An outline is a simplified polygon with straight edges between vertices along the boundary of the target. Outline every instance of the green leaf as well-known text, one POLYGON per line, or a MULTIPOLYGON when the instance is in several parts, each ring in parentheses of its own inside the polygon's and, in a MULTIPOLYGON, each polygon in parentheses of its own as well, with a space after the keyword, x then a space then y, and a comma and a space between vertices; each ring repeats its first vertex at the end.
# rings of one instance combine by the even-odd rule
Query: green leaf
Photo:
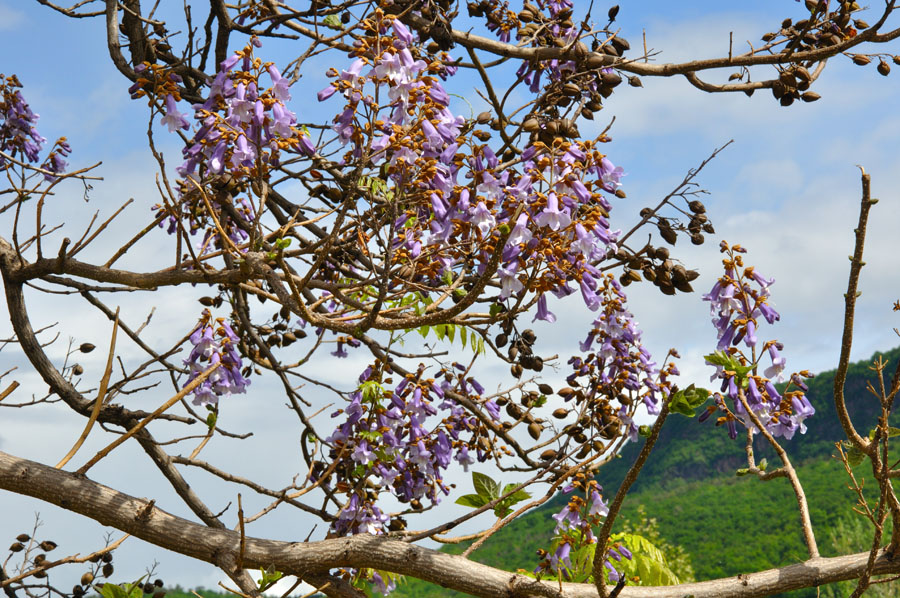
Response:
POLYGON ((326 16, 323 20, 323 24, 327 27, 337 30, 342 30, 343 28, 339 15, 335 14, 326 16))
POLYGON ((670 569, 662 551, 644 537, 634 534, 621 533, 610 537, 611 544, 620 543, 625 545, 632 553, 632 559, 623 558, 621 561, 612 563, 627 579, 638 578, 638 585, 651 586, 677 585, 681 582, 675 573, 670 569))
POLYGON ((758 467, 761 471, 766 471, 768 463, 766 458, 764 458, 759 462, 758 467))
POLYGON ((100 593, 103 598, 130 598, 129 595, 123 587, 117 584, 109 583, 105 583, 100 589, 100 593))
POLYGON ((426 338, 429 332, 430 328, 429 326, 423 326, 418 329, 419 334, 424 338, 426 338))
POLYGON ((384 390, 382 385, 376 381, 371 380, 362 383, 359 387, 363 401, 375 403, 382 395, 384 390))
MULTIPOLYGON (((509 502, 509 504, 515 504, 531 497, 531 494, 522 489, 520 489, 505 499, 504 502, 509 502)), ((513 490, 519 484, 510 483, 510 484, 505 485, 500 495, 504 495, 513 490)))
POLYGON ((705 360, 710 364, 724 367, 727 369, 732 369, 736 364, 731 356, 727 353, 723 351, 715 351, 717 352, 704 356, 705 360))
POLYGON ((499 492, 500 488, 498 483, 490 477, 481 473, 473 471, 472 476, 473 484, 477 494, 487 499, 487 501, 492 501, 500 496, 499 492))
POLYGON ((486 504, 490 501, 477 494, 469 494, 459 497, 455 502, 455 504, 475 508, 479 508, 486 504))
POLYGON ((695 416, 695 410, 708 400, 710 393, 708 390, 701 388, 696 388, 693 384, 685 389, 679 390, 670 398, 669 407, 670 411, 690 417, 695 416))
POLYGON ((860 465, 865 459, 865 454, 855 446, 851 446, 847 453, 847 460, 850 466, 853 467, 860 465))
POLYGON ((638 427, 638 432, 640 436, 647 438, 651 435, 652 431, 652 430, 651 426, 647 425, 642 425, 638 427))
POLYGON ((215 426, 217 421, 217 414, 214 412, 209 412, 206 418, 206 424, 211 431, 215 426))
MULTIPOLYGON (((888 427, 888 437, 894 437, 900 435, 900 429, 893 427, 888 427)), ((869 440, 874 440, 877 429, 876 427, 869 432, 868 436, 869 440)))
POLYGON ((502 310, 503 309, 501 305, 495 303, 490 305, 489 312, 492 317, 493 317, 499 314, 502 310))
POLYGON ((460 335, 462 346, 464 349, 466 347, 468 336, 468 331, 467 327, 463 326, 460 329, 460 335))
POLYGON ((747 468, 741 468, 736 471, 736 476, 741 477, 745 476, 750 474, 750 470, 747 468))

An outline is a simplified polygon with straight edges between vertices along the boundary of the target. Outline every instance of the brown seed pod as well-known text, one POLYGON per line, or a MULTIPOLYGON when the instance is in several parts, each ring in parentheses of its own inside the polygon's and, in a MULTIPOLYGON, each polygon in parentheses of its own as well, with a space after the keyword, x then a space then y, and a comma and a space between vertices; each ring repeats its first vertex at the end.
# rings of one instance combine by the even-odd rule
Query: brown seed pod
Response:
POLYGON ((112 576, 114 572, 114 568, 112 564, 110 563, 106 563, 108 564, 103 565, 102 570, 103 576, 107 578, 111 577, 112 576))
POLYGON ((705 205, 701 201, 697 200, 693 200, 688 203, 689 210, 695 214, 701 214, 706 212, 705 205))
POLYGON ((643 86, 641 79, 637 76, 632 76, 628 77, 628 84, 632 87, 642 88, 643 86))
POLYGON ((700 232, 690 235, 691 243, 698 246, 703 244, 705 240, 704 236, 700 232))
POLYGON ((555 459, 557 455, 556 449, 547 449, 543 451, 540 455, 540 461, 547 461, 555 459))
POLYGON ((582 89, 579 85, 569 82, 564 84, 562 89, 564 94, 571 96, 576 96, 581 94, 582 89))
POLYGON ((45 540, 39 544, 41 549, 47 552, 54 550, 58 545, 54 542, 49 540, 45 540))
POLYGON ((805 102, 813 102, 818 100, 822 97, 818 93, 810 91, 801 94, 801 99, 805 102))
POLYGON ((785 85, 780 81, 775 81, 772 85, 772 93, 775 99, 780 100, 785 95, 786 89, 785 85))
POLYGON ((521 339, 530 346, 533 345, 536 340, 536 335, 532 329, 525 329, 521 334, 521 339))
POLYGON ((871 63, 871 58, 865 55, 859 54, 855 54, 852 58, 852 62, 857 65, 862 66, 867 65, 871 63))
POLYGON ((478 114, 476 118, 477 122, 482 125, 490 123, 492 119, 492 115, 490 111, 485 111, 478 114))
POLYGON ((10 546, 9 551, 14 553, 19 552, 20 552, 25 549, 25 547, 23 543, 17 542, 15 543, 14 543, 10 546))
POLYGON ((622 81, 621 76, 614 72, 605 72, 600 75, 601 84, 605 87, 613 88, 619 85, 622 81))
POLYGON ((790 71, 786 70, 781 72, 779 76, 779 80, 784 84, 786 88, 795 88, 797 85, 797 80, 793 74, 790 71))
POLYGON ((889 64, 885 60, 880 60, 879 65, 878 63, 877 69, 878 73, 884 76, 888 76, 890 74, 891 68, 889 64))
POLYGON ((629 42, 625 39, 618 36, 614 36, 609 42, 619 51, 620 55, 629 50, 630 50, 630 46, 629 42))
POLYGON ((544 383, 541 383, 538 385, 538 389, 542 395, 549 395, 553 394, 553 388, 548 384, 544 383))
POLYGON ((680 291, 686 293, 694 292, 692 286, 685 280, 674 283, 675 288, 680 291))
POLYGON ((600 54, 592 53, 594 54, 587 55, 582 64, 586 70, 592 70, 602 68, 607 65, 611 61, 609 59, 600 54))
POLYGON ((518 379, 522 376, 524 369, 521 364, 513 364, 511 367, 511 373, 514 377, 518 379))
POLYGON ((552 414, 553 417, 559 419, 565 419, 568 415, 570 411, 565 408, 561 407, 553 411, 552 414))
POLYGON ((79 351, 83 353, 89 353, 93 351, 96 347, 91 343, 89 343, 85 342, 87 343, 82 343, 79 347, 79 351))
POLYGON ((79 364, 75 364, 72 368, 72 373, 77 376, 83 375, 84 371, 83 367, 79 364))
POLYGON ((588 120, 593 120, 594 118, 594 114, 590 109, 586 108, 582 108, 580 113, 582 117, 583 117, 588 120))
POLYGON ((94 575, 90 572, 85 572, 81 577, 80 582, 82 586, 87 586, 92 583, 94 579, 94 575))
POLYGON ((670 253, 668 249, 664 247, 657 247, 654 251, 655 257, 661 260, 665 260, 669 258, 670 253))
POLYGON ((541 433, 543 429, 541 425, 537 423, 532 423, 528 425, 528 432, 532 439, 536 441, 540 439, 541 433))
POLYGON ((669 227, 659 226, 659 232, 661 237, 668 243, 675 246, 677 239, 677 234, 673 229, 669 227))
POLYGON ((530 133, 538 131, 540 128, 540 123, 538 119, 534 118, 529 118, 524 121, 522 126, 525 131, 530 133))

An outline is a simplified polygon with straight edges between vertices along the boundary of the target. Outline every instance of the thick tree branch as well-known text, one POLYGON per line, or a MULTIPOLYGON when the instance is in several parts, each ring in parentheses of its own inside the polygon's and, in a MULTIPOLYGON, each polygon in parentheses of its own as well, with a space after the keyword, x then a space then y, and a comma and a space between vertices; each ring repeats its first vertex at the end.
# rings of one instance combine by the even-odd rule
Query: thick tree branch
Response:
MULTIPOLYGON (((508 598, 512 596, 554 596, 570 598, 597 598, 597 592, 593 584, 560 584, 553 582, 537 582, 530 578, 490 567, 456 556, 382 537, 363 534, 355 537, 309 542, 286 542, 246 537, 243 565, 249 568, 273 566, 288 575, 320 579, 330 569, 341 567, 372 567, 412 576, 452 589, 485 598, 508 598)), ((227 555, 236 555, 240 542, 240 533, 222 528, 213 529, 172 515, 154 506, 149 506, 149 501, 133 497, 78 475, 56 470, 45 465, 0 452, 0 488, 42 500, 116 528, 163 548, 210 563, 218 563, 227 555)), ((813 559, 786 567, 710 581, 662 587, 626 587, 621 593, 622 598, 682 598, 689 595, 699 598, 726 596, 747 598, 856 578, 865 572, 869 553, 865 552, 840 557, 813 559)), ((900 558, 892 560, 880 550, 873 567, 873 574, 900 573, 900 558)))

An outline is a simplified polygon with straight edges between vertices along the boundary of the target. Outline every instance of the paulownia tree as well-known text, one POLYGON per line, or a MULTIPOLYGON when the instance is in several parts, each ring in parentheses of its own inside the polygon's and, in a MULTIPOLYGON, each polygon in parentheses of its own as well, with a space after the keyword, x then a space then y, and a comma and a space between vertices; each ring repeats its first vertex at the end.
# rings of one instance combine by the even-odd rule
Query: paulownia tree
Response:
MULTIPOLYGON (((869 436, 857 433, 844 405, 843 386, 849 361, 855 301, 871 199, 866 173, 846 301, 845 328, 834 399, 847 437, 845 463, 867 460, 880 491, 877 504, 861 502, 876 531, 869 552, 820 558, 802 486, 780 442, 802 432, 814 411, 804 395, 806 370, 788 374, 780 343, 762 335, 779 317, 768 301, 772 281, 748 264, 742 246, 721 242, 724 272, 707 295, 720 342, 707 358, 718 378, 717 389, 678 388, 677 351, 651 357, 626 305, 626 287, 646 280, 666 295, 691 292, 696 273, 669 252, 679 236, 699 245, 715 232, 689 175, 667 196, 642 210, 638 222, 616 222, 623 170, 602 152, 606 134, 583 139, 578 127, 595 118, 622 82, 640 87, 641 77, 680 76, 704 92, 770 92, 783 106, 820 99, 813 88, 829 59, 849 59, 888 75, 893 58, 880 49, 900 35, 891 25, 895 1, 871 9, 868 24, 855 1, 808 1, 745 52, 729 46, 720 58, 661 64, 617 34, 618 7, 575 5, 569 0, 534 0, 519 7, 495 0, 454 3, 444 0, 336 0, 185 3, 181 22, 160 20, 155 4, 131 0, 85 0, 69 7, 37 1, 74 19, 105 19, 109 55, 136 99, 150 106, 149 146, 158 163, 159 200, 132 239, 95 264, 77 259, 118 216, 116 211, 73 243, 46 220, 46 207, 94 178, 90 168, 66 171, 70 148, 64 137, 47 150, 16 76, 3 77, 0 110, 0 165, 6 181, 0 268, 14 336, 5 349, 21 351, 51 391, 43 399, 15 402, 16 380, 4 384, 3 406, 62 401, 84 428, 79 441, 55 467, 0 452, 0 488, 55 504, 159 546, 219 566, 247 597, 261 592, 247 571, 259 567, 301 579, 335 597, 390 590, 401 574, 480 596, 757 596, 855 578, 859 596, 877 574, 899 573, 900 507, 892 486, 888 420, 900 376, 876 389, 883 415, 869 436), (747 473, 762 480, 785 477, 795 494, 809 560, 788 567, 727 579, 669 586, 636 586, 633 564, 644 557, 641 540, 611 533, 623 500, 669 418, 699 414, 746 443, 747 473), (251 394, 266 377, 279 381, 287 404, 265 406, 296 419, 305 467, 288 487, 270 488, 200 454, 213 436, 242 437, 217 418, 236 394, 251 394), (96 388, 87 390, 78 364, 52 362, 30 320, 24 287, 77 294, 111 321, 108 365, 96 388), (529 575, 492 569, 466 558, 493 533, 561 491, 568 495, 551 545, 529 575), (195 517, 189 521, 90 478, 90 469, 124 442, 137 443, 195 517), (167 344, 150 343, 108 303, 116 291, 150 292, 180 286, 202 303, 194 329, 174 331, 167 344), (553 301, 575 293, 595 315, 570 358, 544 355, 529 321, 554 322, 553 301), (235 530, 182 477, 194 467, 272 501, 255 515, 238 508, 235 530), (305 541, 290 543, 251 537, 244 525, 277 510, 295 509, 322 521, 305 541), (308 364, 321 351, 340 358, 363 353, 370 364, 341 387, 326 385, 308 364), (162 226, 172 251, 160 270, 119 270, 117 263, 162 226), (628 441, 644 445, 620 489, 600 489, 592 475, 628 441), (474 475, 477 494, 455 493, 444 480, 446 471, 489 462, 495 470, 515 472, 521 481, 501 487, 484 473, 474 475), (458 541, 453 529, 485 513, 490 522, 462 557, 420 546, 423 540, 458 541), (76 469, 68 465, 95 426, 120 432, 117 439, 76 469), (310 64, 329 63, 329 85, 304 93, 295 84, 310 64), (143 363, 113 372, 118 344, 125 337, 146 355, 143 363), (438 523, 426 515, 443 499, 472 507, 464 517, 438 523), (506 386, 489 393, 478 380, 489 365, 500 362, 510 368, 506 386), (491 109, 476 115, 457 114, 450 94, 471 95, 473 89, 491 109), (179 136, 184 148, 176 169, 154 142, 158 134, 179 136), (291 41, 297 58, 280 66, 266 60, 267 44, 291 41), (305 122, 299 100, 317 101, 334 116, 323 122, 305 122), (753 444, 769 443, 782 461, 768 468, 754 459, 753 444), (159 396, 158 410, 134 409, 129 396, 159 396), (552 387, 540 375, 552 363, 566 378, 552 387), (633 420, 642 409, 656 418, 641 429, 633 420), (205 428, 198 445, 180 427, 205 428), (476 351, 452 350, 456 338, 476 351), (893 519, 893 536, 883 535, 888 516, 893 519), (429 343, 407 342, 419 332, 429 343)), ((53 545, 22 535, 12 549, 26 556, 18 573, 3 570, 2 589, 13 598, 58 565, 87 560, 98 564, 70 593, 45 585, 44 592, 77 597, 89 591, 115 544, 85 557, 48 558, 53 545)))

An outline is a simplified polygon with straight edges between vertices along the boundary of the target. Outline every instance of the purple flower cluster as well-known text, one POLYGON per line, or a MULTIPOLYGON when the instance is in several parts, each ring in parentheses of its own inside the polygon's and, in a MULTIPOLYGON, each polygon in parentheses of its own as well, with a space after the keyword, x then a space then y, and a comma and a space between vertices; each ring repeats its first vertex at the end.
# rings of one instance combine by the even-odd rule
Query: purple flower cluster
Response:
MULTIPOLYGON (((466 469, 477 459, 482 462, 490 456, 477 440, 487 430, 456 401, 446 395, 450 390, 465 395, 475 402, 490 403, 479 398, 484 390, 476 380, 466 375, 461 365, 456 372, 446 371, 440 380, 425 378, 423 366, 415 374, 405 377, 392 389, 386 389, 379 380, 381 374, 371 366, 360 376, 360 389, 351 394, 349 405, 333 414, 345 419, 325 441, 332 447, 330 458, 344 461, 348 466, 338 468, 336 488, 348 488, 348 500, 332 527, 332 534, 381 533, 389 518, 376 506, 377 497, 357 492, 360 480, 367 479, 377 493, 389 492, 402 502, 418 508, 424 498, 435 504, 450 491, 443 481, 443 472, 455 461, 466 469)), ((499 416, 495 404, 485 405, 485 410, 495 418, 499 416)))
MULTIPOLYGON (((209 94, 205 102, 194 106, 194 116, 200 126, 183 152, 185 161, 177 170, 182 177, 194 177, 198 167, 202 167, 206 174, 218 175, 226 171, 239 177, 264 175, 266 166, 278 165, 280 152, 285 151, 311 154, 316 151, 308 136, 295 127, 297 116, 284 105, 290 98, 289 83, 272 63, 264 63, 253 57, 253 46, 262 46, 256 37, 252 43, 223 62, 219 71, 209 85, 209 94), (260 78, 266 72, 272 84, 267 88, 260 88, 260 78)), ((176 106, 167 98, 167 113, 163 120, 171 129, 186 128, 186 119, 177 110, 176 106)))
MULTIPOLYGON (((11 158, 21 157, 26 161, 33 164, 39 162, 42 149, 47 140, 39 134, 35 125, 40 116, 33 112, 19 90, 22 86, 15 75, 6 77, 0 73, 0 150, 11 158)), ((39 167, 50 173, 43 176, 50 182, 58 178, 53 174, 60 174, 65 170, 67 163, 64 157, 70 155, 71 149, 64 136, 55 142, 50 153, 39 167)), ((0 170, 5 169, 10 161, 0 155, 0 170)))
MULTIPOLYGON (((544 552, 544 558, 535 570, 536 575, 545 574, 556 575, 565 580, 583 581, 590 572, 592 561, 583 557, 572 562, 576 554, 584 551, 585 547, 598 542, 592 529, 599 525, 608 513, 609 509, 602 497, 602 489, 595 480, 591 480, 583 474, 579 474, 573 483, 564 488, 564 493, 571 494, 568 502, 559 513, 553 516, 556 522, 552 552, 544 552)), ((612 560, 620 561, 622 557, 630 559, 633 555, 624 545, 616 544, 608 548, 607 557, 604 562, 610 581, 617 581, 621 578, 619 573, 612 564, 612 560)))
POLYGON ((424 270, 436 273, 433 282, 437 284, 444 275, 455 276, 474 256, 481 272, 496 252, 496 241, 509 230, 498 270, 499 300, 516 299, 524 292, 525 268, 537 268, 538 318, 552 320, 555 316, 546 309, 545 291, 562 297, 575 291, 567 284, 576 280, 589 307, 596 310, 596 281, 602 276, 594 265, 616 249, 617 231, 612 231, 607 219, 612 206, 601 192, 614 193, 624 173, 596 149, 594 142, 567 142, 549 147, 538 141, 518 157, 519 168, 510 168, 486 145, 476 143, 477 134, 465 133, 464 120, 449 110, 449 97, 434 71, 440 66, 415 57, 411 33, 400 21, 386 16, 361 43, 370 52, 356 57, 347 70, 329 72, 335 80, 318 94, 321 101, 340 95, 347 101, 333 122, 338 141, 351 147, 344 160, 365 158, 387 168, 389 192, 396 198, 420 197, 395 221, 394 261, 417 261, 424 270))
POLYGON ((220 397, 227 397, 233 394, 244 394, 250 382, 241 373, 242 360, 236 349, 238 338, 229 324, 222 318, 213 319, 209 310, 205 308, 197 326, 189 337, 193 347, 189 356, 184 362, 190 369, 190 374, 185 386, 213 364, 222 364, 193 391, 194 396, 193 403, 199 405, 217 404, 220 397))
MULTIPOLYGON (((815 410, 804 393, 809 390, 802 379, 812 377, 807 370, 792 374, 787 389, 780 393, 774 383, 784 381, 785 358, 780 353, 784 346, 774 340, 761 342, 758 337, 758 324, 763 320, 772 325, 781 318, 770 304, 770 288, 774 281, 759 274, 753 266, 744 266, 742 254, 747 251, 739 245, 730 246, 723 241, 719 249, 727 255, 723 260, 725 274, 717 280, 710 292, 703 296, 704 301, 710 302, 712 321, 718 335, 717 353, 707 356, 707 362, 717 368, 711 380, 721 379, 721 393, 732 401, 733 411, 722 398, 716 402, 725 415, 718 419, 727 425, 730 435, 734 438, 737 434, 735 420, 739 419, 756 434, 757 429, 745 407, 744 402, 773 436, 791 439, 798 430, 804 434, 806 430, 804 420, 814 414, 815 410), (758 370, 764 356, 768 357, 770 364, 759 376, 758 370)), ((712 407, 700 416, 704 421, 716 409, 712 407)))
MULTIPOLYGON (((316 151, 308 135, 296 126, 296 116, 285 104, 290 98, 290 81, 282 76, 276 67, 253 56, 253 48, 262 46, 256 37, 250 44, 224 61, 215 77, 209 83, 209 94, 205 102, 193 106, 194 117, 199 126, 183 151, 184 162, 176 169, 180 176, 181 204, 175 208, 158 205, 153 209, 167 211, 168 234, 176 233, 178 219, 187 221, 191 235, 200 230, 206 231, 200 247, 205 251, 220 243, 218 230, 213 224, 201 196, 206 193, 212 202, 223 201, 224 197, 209 186, 216 177, 226 176, 237 190, 248 179, 264 178, 270 169, 279 165, 281 152, 311 155, 316 151), (267 76, 271 85, 265 88, 260 81, 267 76)), ((140 76, 130 90, 133 98, 149 95, 163 98, 165 112, 160 122, 172 132, 190 128, 189 119, 177 109, 180 98, 177 87, 180 77, 158 66, 144 64, 136 69, 140 76)), ((222 211, 216 217, 235 246, 243 243, 249 238, 246 231, 254 220, 255 211, 249 197, 228 197, 242 222, 234 222, 222 211)))
POLYGON ((574 371, 566 378, 569 386, 581 391, 566 395, 566 401, 573 397, 579 402, 586 401, 592 414, 592 420, 601 435, 611 436, 620 424, 626 426, 625 434, 636 441, 638 429, 633 420, 636 404, 639 399, 651 414, 659 413, 659 397, 668 395, 670 388, 669 377, 679 374, 673 363, 659 370, 647 350, 641 343, 641 333, 631 313, 625 307, 626 298, 619 284, 611 274, 599 278, 597 294, 590 296, 591 303, 596 303, 600 312, 586 338, 580 345, 582 355, 573 357, 568 361, 574 371), (611 401, 618 401, 618 407, 612 408, 611 401))

